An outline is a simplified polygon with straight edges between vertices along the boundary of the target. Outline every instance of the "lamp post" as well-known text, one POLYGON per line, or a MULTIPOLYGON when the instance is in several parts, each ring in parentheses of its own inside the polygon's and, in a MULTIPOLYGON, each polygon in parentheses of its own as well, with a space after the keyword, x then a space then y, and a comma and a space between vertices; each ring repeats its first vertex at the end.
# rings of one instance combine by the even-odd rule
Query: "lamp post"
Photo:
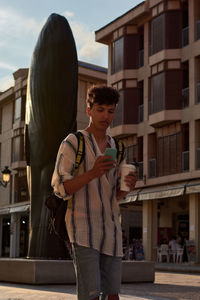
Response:
POLYGON ((7 167, 9 166, 5 166, 4 170, 2 172, 2 180, 0 180, 0 186, 3 185, 1 186, 6 187, 8 183, 10 180, 10 176, 11 172, 9 168, 7 167))

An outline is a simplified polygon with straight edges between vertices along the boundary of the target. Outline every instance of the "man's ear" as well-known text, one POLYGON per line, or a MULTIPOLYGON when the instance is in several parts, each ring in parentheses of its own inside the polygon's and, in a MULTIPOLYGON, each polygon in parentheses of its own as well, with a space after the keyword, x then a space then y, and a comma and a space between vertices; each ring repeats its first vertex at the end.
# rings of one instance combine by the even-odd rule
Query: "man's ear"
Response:
POLYGON ((86 107, 86 112, 89 117, 90 117, 91 113, 91 111, 90 107, 86 107))

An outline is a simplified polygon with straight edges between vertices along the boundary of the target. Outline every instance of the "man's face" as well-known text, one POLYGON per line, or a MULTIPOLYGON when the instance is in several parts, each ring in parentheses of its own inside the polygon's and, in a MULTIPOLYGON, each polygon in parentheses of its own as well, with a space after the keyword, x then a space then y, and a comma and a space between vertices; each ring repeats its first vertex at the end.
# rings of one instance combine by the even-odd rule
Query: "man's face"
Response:
POLYGON ((87 109, 91 122, 95 127, 99 129, 106 130, 110 125, 111 124, 114 117, 114 114, 116 106, 115 104, 107 105, 99 105, 98 103, 94 103, 92 107, 87 109))

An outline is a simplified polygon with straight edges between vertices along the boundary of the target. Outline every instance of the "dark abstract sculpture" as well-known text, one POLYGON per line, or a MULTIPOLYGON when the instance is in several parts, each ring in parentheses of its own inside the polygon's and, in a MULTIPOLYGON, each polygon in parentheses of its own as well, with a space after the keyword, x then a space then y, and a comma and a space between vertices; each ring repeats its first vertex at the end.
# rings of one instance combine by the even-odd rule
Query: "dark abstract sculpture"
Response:
POLYGON ((39 36, 32 58, 28 81, 27 90, 26 125, 25 143, 26 147, 27 169, 28 182, 31 205, 30 220, 30 231, 28 257, 51 258, 65 258, 67 254, 66 246, 57 237, 50 234, 48 228, 48 211, 44 204, 47 197, 51 192, 51 179, 59 146, 68 133, 76 131, 77 96, 78 74, 78 65, 76 48, 71 29, 66 19, 62 16, 55 14, 50 15, 39 36))

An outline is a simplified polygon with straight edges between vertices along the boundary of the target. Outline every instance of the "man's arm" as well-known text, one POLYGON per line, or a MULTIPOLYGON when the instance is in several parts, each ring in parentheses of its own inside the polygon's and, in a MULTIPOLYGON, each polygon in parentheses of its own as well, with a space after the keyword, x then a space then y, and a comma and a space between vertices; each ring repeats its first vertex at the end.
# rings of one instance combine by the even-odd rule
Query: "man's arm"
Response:
POLYGON ((77 176, 74 178, 67 180, 64 182, 64 186, 65 190, 68 195, 72 195, 86 185, 95 178, 99 178, 100 177, 106 173, 109 172, 110 169, 115 167, 115 161, 104 161, 111 158, 109 157, 111 156, 99 156, 95 162, 95 163, 92 169, 79 176, 77 176))

